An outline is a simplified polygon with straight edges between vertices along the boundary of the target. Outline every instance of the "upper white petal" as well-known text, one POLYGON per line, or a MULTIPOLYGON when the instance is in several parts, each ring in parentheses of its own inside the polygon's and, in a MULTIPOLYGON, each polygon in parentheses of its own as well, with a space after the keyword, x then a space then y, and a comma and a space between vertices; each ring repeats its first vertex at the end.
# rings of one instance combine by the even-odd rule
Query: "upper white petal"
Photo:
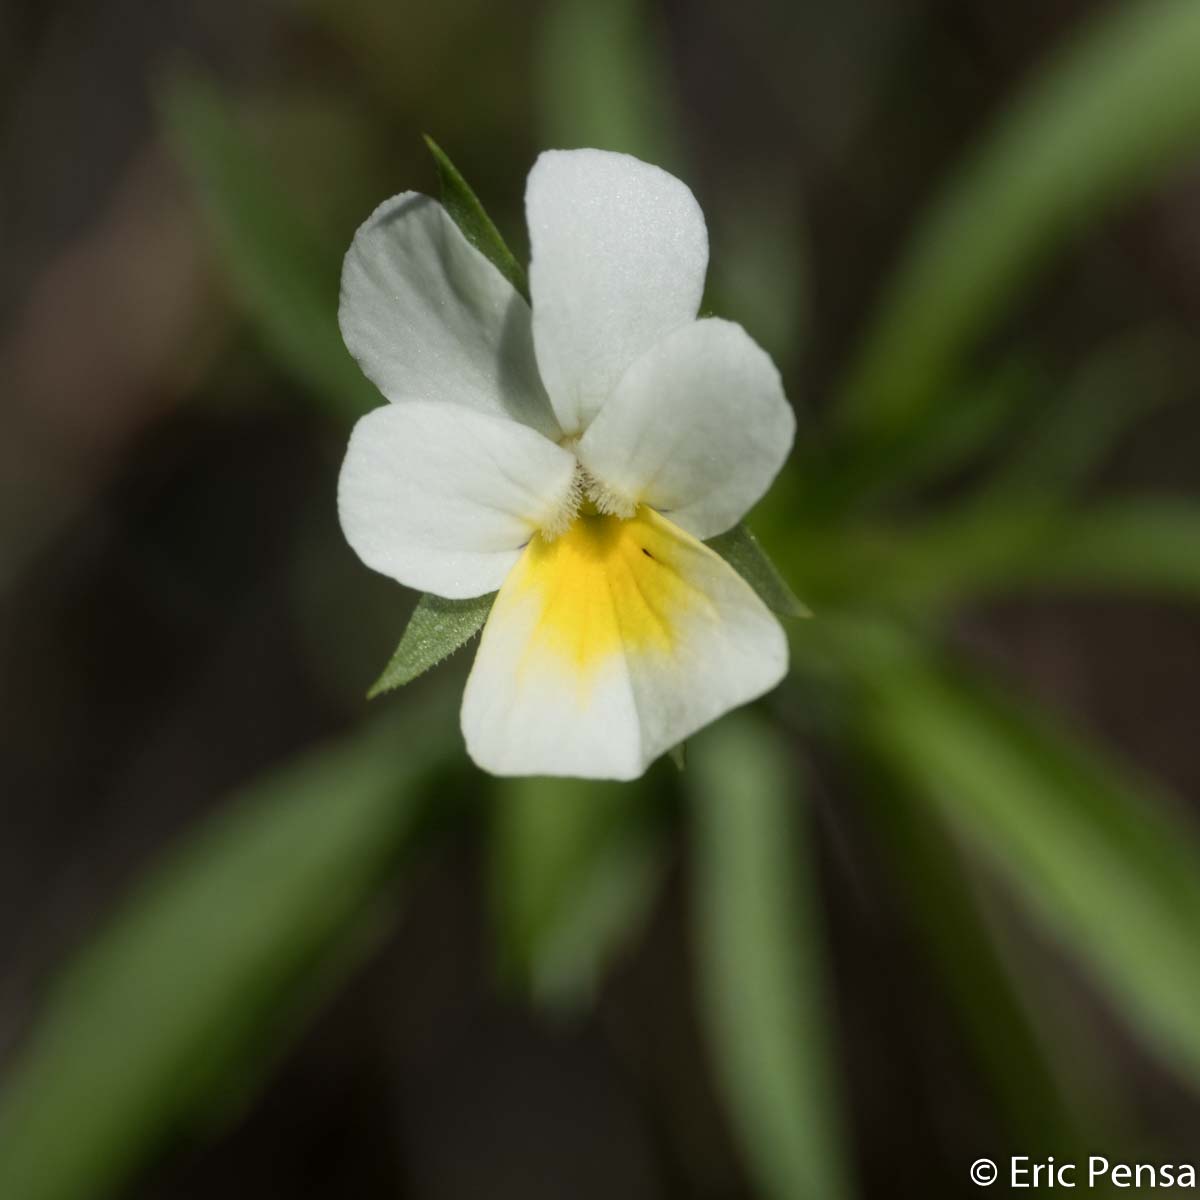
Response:
POLYGON ((342 529, 350 545, 368 566, 406 585, 449 598, 466 598, 497 590, 535 530, 551 518, 570 488, 576 464, 572 455, 534 431, 507 418, 434 402, 409 401, 376 409, 359 420, 353 430, 339 480, 338 507, 342 529))
POLYGON ((671 332, 631 366, 579 443, 576 454, 600 483, 627 501, 648 504, 702 540, 731 528, 767 490, 791 450, 795 427, 795 416, 785 397, 779 374, 768 355, 736 323, 706 318, 671 332))
POLYGON ((585 429, 627 367, 668 331, 696 316, 701 298, 708 257, 708 240, 703 215, 689 188, 670 174, 627 155, 590 149, 543 152, 528 176, 526 206, 531 246, 530 278, 535 346, 540 370, 560 425, 568 435, 585 429))
POLYGON ((502 587, 487 621, 464 696, 461 721, 469 755, 484 769, 500 775, 560 775, 620 779, 637 778, 656 758, 725 712, 766 692, 780 681, 787 669, 787 644, 782 628, 748 584, 714 552, 648 509, 631 520, 585 516, 555 543, 532 542, 502 587), (588 524, 601 528, 589 536, 588 524))
POLYGON ((339 320, 345 343, 366 374, 390 401, 413 397, 448 402, 483 412, 509 416, 556 439, 561 435, 536 368, 529 305, 486 257, 472 247, 439 202, 410 191, 384 202, 358 230, 343 263, 339 320))

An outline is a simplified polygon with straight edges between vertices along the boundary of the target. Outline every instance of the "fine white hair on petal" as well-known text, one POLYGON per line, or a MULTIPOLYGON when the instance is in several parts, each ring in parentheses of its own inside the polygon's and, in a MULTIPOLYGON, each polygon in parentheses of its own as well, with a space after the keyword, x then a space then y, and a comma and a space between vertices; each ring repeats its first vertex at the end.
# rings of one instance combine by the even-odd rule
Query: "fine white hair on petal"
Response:
POLYGON ((576 462, 571 454, 534 431, 510 419, 436 402, 407 400, 375 410, 360 419, 353 430, 339 480, 338 507, 342 529, 352 548, 367 565, 405 585, 454 599, 478 596, 497 589, 534 533, 557 512, 574 485, 576 462))
POLYGON ((767 490, 791 450, 796 420, 785 396, 779 374, 768 355, 737 324, 708 317, 670 332, 631 366, 577 446, 577 454, 585 469, 611 492, 651 506, 703 541, 731 528, 767 490))
POLYGON ((587 427, 626 368, 664 334, 697 316, 708 260, 707 232, 702 212, 688 186, 661 169, 624 154, 586 149, 543 152, 530 173, 526 190, 526 210, 531 245, 530 286, 533 303, 533 333, 539 368, 559 423, 567 434, 579 433, 587 427))
POLYGON ((343 264, 339 320, 345 343, 366 374, 389 400, 417 396, 514 419, 556 440, 561 434, 538 373, 533 350, 530 307, 488 259, 470 244, 440 203, 411 191, 386 200, 357 231, 343 264))
POLYGON ((532 542, 503 585, 487 621, 463 699, 462 725, 468 752, 479 766, 497 775, 561 775, 625 780, 635 778, 663 753, 731 709, 756 698, 777 685, 787 670, 787 641, 781 626, 746 582, 713 551, 654 512, 643 508, 634 519, 583 517, 566 536, 552 543, 532 542))
POLYGON ((539 533, 545 539, 552 540, 564 534, 575 520, 585 497, 584 483, 581 470, 576 466, 572 473, 571 480, 562 495, 554 512, 546 519, 541 522, 539 533))
POLYGON ((602 482, 581 466, 581 471, 586 482, 586 495, 600 514, 616 516, 626 519, 631 518, 636 512, 638 505, 637 501, 619 493, 609 486, 602 482))

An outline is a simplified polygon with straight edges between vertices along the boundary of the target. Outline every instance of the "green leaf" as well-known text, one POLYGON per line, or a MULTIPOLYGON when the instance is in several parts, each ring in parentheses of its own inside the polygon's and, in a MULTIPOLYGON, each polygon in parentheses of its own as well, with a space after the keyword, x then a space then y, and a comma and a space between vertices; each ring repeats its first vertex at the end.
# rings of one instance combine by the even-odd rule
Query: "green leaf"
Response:
POLYGON ((965 468, 989 449, 1001 435, 1050 393, 1046 373, 1026 355, 1019 353, 973 384, 959 390, 954 404, 931 412, 891 435, 862 444, 816 441, 811 443, 790 479, 795 492, 793 511, 800 510, 809 523, 828 525, 830 517, 915 491, 965 468))
POLYGON ((256 149, 240 130, 234 109, 209 82, 195 76, 175 76, 162 94, 161 110, 169 142, 189 172, 238 302, 282 367, 302 383, 337 417, 350 420, 380 403, 380 397, 344 347, 336 320, 341 255, 320 243, 297 214, 285 187, 269 173, 256 149))
POLYGON ((740 523, 726 532, 705 543, 735 569, 750 585, 767 606, 778 615, 796 618, 811 617, 811 612, 795 595, 750 530, 740 523))
POLYGON ((670 169, 680 167, 682 156, 678 117, 668 85, 668 67, 652 26, 651 7, 643 0, 607 0, 602 5, 589 0, 554 0, 544 18, 540 49, 541 121, 545 143, 562 147, 587 146, 628 153, 670 169))
POLYGON ((529 299, 528 283, 523 269, 511 252, 477 196, 439 145, 426 134, 424 139, 434 160, 438 175, 442 202, 447 211, 469 242, 494 264, 501 273, 525 299, 529 299))
POLYGON ((1039 504, 994 505, 964 509, 918 523, 847 527, 831 532, 797 531, 787 548, 790 559, 806 571, 806 582, 820 602, 830 607, 862 602, 938 610, 976 598, 1032 591, 1051 593, 1097 591, 1159 595, 1191 600, 1200 599, 1200 505, 1184 500, 1116 500, 1075 512, 1039 504))
POLYGON ((11 1074, 0 1113, 0 1194, 7 1200, 94 1200, 119 1188, 164 1140, 198 1121, 275 1046, 278 1030, 293 1025, 298 1000, 309 1005, 311 979, 345 951, 347 938, 376 905, 413 830, 421 782, 448 756, 455 722, 449 696, 427 703, 420 716, 382 722, 365 733, 307 755, 250 786, 163 860, 111 918, 55 985, 11 1074))
POLYGON ((539 1003, 558 1011, 571 1011, 588 1002, 613 955, 631 940, 650 906, 662 868, 661 846, 643 787, 574 779, 525 778, 503 782, 492 809, 491 868, 493 911, 504 973, 520 982, 539 1003))
POLYGON ((368 692, 369 700, 408 683, 452 654, 478 633, 485 623, 495 599, 495 593, 463 600, 451 600, 426 593, 419 598, 399 644, 381 675, 368 692))
POLYGON ((752 181, 733 179, 727 184, 726 198, 710 216, 711 258, 703 308, 717 311, 743 325, 778 365, 785 379, 791 378, 803 353, 810 325, 811 293, 811 257, 802 226, 802 211, 795 178, 785 173, 773 181, 757 168, 752 181))
POLYGON ((1081 588, 1147 592, 1193 600, 1200 597, 1200 505, 1189 501, 1153 500, 1118 500, 1094 507, 1082 513, 1066 515, 1053 524, 1039 545, 1010 565, 1002 564, 996 574, 1014 576, 1023 584, 1059 588, 1081 588))
POLYGON ((837 1037, 828 1012, 825 951, 818 926, 812 881, 816 867, 802 837, 803 792, 794 766, 774 739, 746 716, 728 718, 694 741, 688 780, 694 803, 695 911, 702 1011, 714 1065, 750 1168, 765 1196, 780 1200, 836 1200, 849 1194, 839 1121, 840 1102, 832 1060, 837 1037))
POLYGON ((1195 357, 1188 338, 1169 329, 1153 328, 1139 330, 1095 351, 1059 390, 1060 398, 1039 414, 1030 431, 973 503, 1009 504, 1033 497, 1043 499, 1068 497, 1082 486, 1117 445, 1130 426, 1150 415, 1157 407, 1181 398, 1196 373, 1195 357))
POLYGON ((910 423, 938 401, 954 404, 953 385, 967 353, 1044 262, 1134 194, 1152 186, 1194 146, 1200 134, 1200 6, 1193 0, 1150 0, 1114 6, 1034 80, 946 192, 914 240, 883 301, 882 308, 842 398, 839 415, 847 432, 873 438, 910 423))
POLYGON ((874 831, 877 850, 888 861, 890 875, 911 909, 913 933, 938 970, 961 1027, 1003 1110, 1013 1139, 1034 1154, 1085 1155, 1090 1144, 1116 1145, 1096 1135, 1106 1124, 1106 1114, 1096 1113, 1092 1097, 1068 1090, 1052 1051, 1063 1045, 1063 1031, 1055 1027, 1053 1043, 1047 1037, 1048 1005, 1038 1004, 1036 1023, 1029 1003, 1016 986, 987 919, 971 863, 939 814, 933 813, 886 765, 873 760, 869 749, 854 741, 848 749, 868 801, 862 809, 874 831))
POLYGON ((863 711, 868 737, 939 815, 952 823, 1050 931, 1090 969, 1132 1026, 1164 1060, 1195 1083, 1200 1083, 1200 941, 1200 832, 1178 807, 1143 781, 1099 759, 1076 740, 1056 730, 1047 717, 990 692, 980 684, 940 672, 914 655, 894 658, 884 670, 877 659, 863 676, 873 703, 863 711))

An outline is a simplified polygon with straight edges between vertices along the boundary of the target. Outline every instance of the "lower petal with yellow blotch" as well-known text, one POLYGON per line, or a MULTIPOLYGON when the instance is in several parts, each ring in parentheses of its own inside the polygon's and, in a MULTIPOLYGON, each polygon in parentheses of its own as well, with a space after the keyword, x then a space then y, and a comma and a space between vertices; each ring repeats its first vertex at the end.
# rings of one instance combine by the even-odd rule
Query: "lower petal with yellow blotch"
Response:
POLYGON ((546 774, 629 779, 639 776, 653 760, 720 715, 765 693, 781 680, 787 669, 787 643, 781 626, 746 582, 719 556, 655 511, 641 506, 633 518, 583 514, 557 539, 532 538, 501 588, 486 625, 463 700, 462 723, 468 750, 479 766, 498 774, 546 774))

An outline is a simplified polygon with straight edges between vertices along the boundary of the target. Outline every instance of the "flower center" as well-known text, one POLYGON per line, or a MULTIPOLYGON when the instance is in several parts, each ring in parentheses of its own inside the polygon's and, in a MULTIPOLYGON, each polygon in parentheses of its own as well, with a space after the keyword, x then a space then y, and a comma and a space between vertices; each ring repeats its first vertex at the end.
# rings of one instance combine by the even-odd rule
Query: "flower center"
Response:
MULTIPOLYGON (((637 503, 617 493, 595 478, 581 463, 577 462, 570 482, 553 513, 541 526, 539 534, 546 541, 554 541, 570 529, 577 517, 597 514, 628 520, 637 512, 637 503)), ((565 448, 574 449, 573 442, 565 448)))

